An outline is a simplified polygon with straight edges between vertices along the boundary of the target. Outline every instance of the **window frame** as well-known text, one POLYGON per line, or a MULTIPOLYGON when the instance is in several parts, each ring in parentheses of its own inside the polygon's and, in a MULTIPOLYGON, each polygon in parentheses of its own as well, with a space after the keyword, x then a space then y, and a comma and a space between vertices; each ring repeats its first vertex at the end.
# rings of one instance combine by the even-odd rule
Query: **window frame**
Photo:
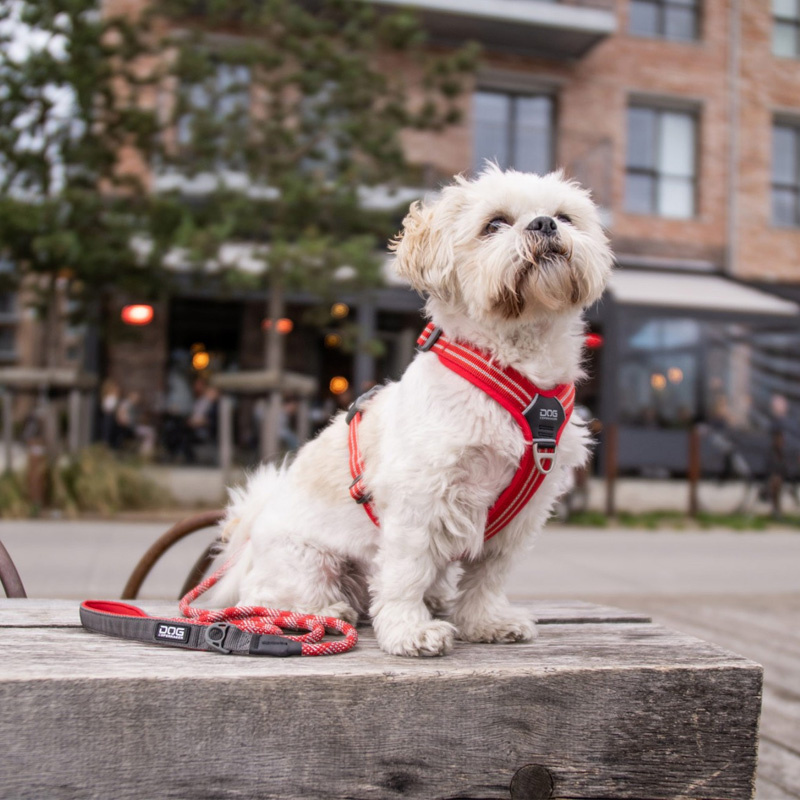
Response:
POLYGON ((689 44, 700 42, 704 38, 702 29, 703 19, 701 0, 692 0, 692 2, 680 2, 680 0, 632 0, 629 7, 627 33, 632 36, 641 38, 660 39, 670 42, 689 44), (694 31, 694 36, 689 39, 668 36, 666 23, 668 7, 681 8, 690 8, 693 13, 694 31), (634 2, 639 2, 643 4, 653 6, 656 11, 656 29, 654 33, 646 33, 632 30, 632 10, 634 2))
POLYGON ((795 0, 795 15, 791 17, 784 16, 776 12, 773 3, 771 8, 772 22, 772 30, 771 53, 777 58, 800 59, 800 0, 795 0), (788 25, 793 28, 794 36, 794 49, 791 55, 776 52, 775 47, 775 32, 778 25, 788 25))
POLYGON ((772 138, 771 144, 772 148, 770 170, 770 221, 772 226, 787 230, 793 230, 800 229, 800 120, 777 117, 773 119, 771 128, 772 138), (775 141, 775 133, 778 128, 788 129, 792 132, 795 157, 794 173, 791 182, 779 182, 775 180, 775 160, 776 156, 775 141), (794 196, 794 221, 790 223, 779 222, 776 218, 775 211, 775 194, 777 190, 786 191, 791 191, 794 196))
POLYGON ((665 100, 660 102, 656 99, 631 97, 626 107, 625 178, 623 197, 623 213, 641 216, 649 216, 672 220, 697 220, 700 215, 699 179, 700 175, 700 135, 701 129, 700 108, 693 106, 679 105, 665 100), (657 160, 653 168, 631 167, 628 162, 628 148, 630 137, 629 114, 634 109, 649 111, 656 116, 655 133, 653 149, 656 154, 660 151, 661 117, 665 114, 683 114, 691 120, 693 128, 693 172, 691 178, 691 194, 692 204, 691 213, 685 216, 666 215, 659 210, 659 190, 662 179, 676 177, 663 172, 657 160), (652 179, 650 210, 644 211, 633 209, 628 205, 628 179, 631 174, 644 175, 652 179))
POLYGON ((549 102, 549 124, 547 128, 549 163, 542 174, 554 170, 556 162, 558 105, 556 94, 547 88, 534 88, 526 89, 519 87, 512 88, 494 85, 484 85, 478 84, 473 91, 473 107, 472 130, 473 139, 472 166, 473 172, 478 172, 489 156, 478 157, 476 143, 477 118, 474 113, 475 96, 479 94, 488 94, 501 95, 509 100, 509 108, 505 121, 505 146, 509 155, 508 163, 499 165, 504 169, 517 169, 517 135, 518 103, 520 99, 532 99, 543 98, 549 102))

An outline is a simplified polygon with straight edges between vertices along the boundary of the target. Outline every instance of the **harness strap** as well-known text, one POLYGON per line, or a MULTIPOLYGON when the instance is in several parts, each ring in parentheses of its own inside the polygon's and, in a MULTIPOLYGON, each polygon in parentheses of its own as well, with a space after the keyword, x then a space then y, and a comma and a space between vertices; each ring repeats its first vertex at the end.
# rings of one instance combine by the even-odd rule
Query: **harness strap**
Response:
POLYGON ((263 607, 234 607, 218 610, 195 609, 190 604, 217 582, 235 561, 235 557, 185 595, 179 603, 183 618, 159 618, 150 616, 140 608, 125 603, 106 601, 84 601, 80 607, 81 623, 87 630, 126 639, 187 649, 214 651, 225 654, 272 656, 316 656, 343 653, 353 648, 358 640, 357 630, 345 620, 263 607), (332 631, 343 634, 345 638, 323 641, 325 634, 332 631), (286 635, 284 629, 308 631, 301 635, 286 635))
MULTIPOLYGON (((549 390, 541 389, 512 367, 501 367, 490 356, 467 344, 449 340, 438 326, 430 322, 417 340, 419 351, 434 351, 442 364, 485 392, 509 412, 520 427, 525 443, 525 449, 516 473, 488 513, 485 534, 487 540, 509 524, 530 500, 555 464, 557 446, 574 407, 575 390, 573 384, 561 384, 549 390)), ((363 505, 373 523, 379 527, 379 520, 363 480, 364 460, 358 443, 358 433, 365 396, 355 402, 348 416, 349 424, 350 468, 353 481, 350 488, 351 497, 363 505)))

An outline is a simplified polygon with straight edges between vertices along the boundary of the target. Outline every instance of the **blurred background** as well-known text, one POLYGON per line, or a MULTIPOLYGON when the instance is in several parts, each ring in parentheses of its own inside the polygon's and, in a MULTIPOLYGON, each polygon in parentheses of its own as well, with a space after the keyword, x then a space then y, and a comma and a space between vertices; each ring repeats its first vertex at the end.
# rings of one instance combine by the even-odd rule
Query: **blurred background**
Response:
POLYGON ((0 353, 6 471, 25 470, 42 455, 41 472, 3 491, 21 506, 91 506, 71 489, 75 475, 52 476, 53 463, 96 442, 134 463, 217 468, 190 498, 177 468, 160 481, 181 501, 218 498, 233 469, 294 449, 365 388, 400 375, 414 354, 423 301, 393 276, 385 247, 411 201, 433 191, 455 173, 472 173, 488 160, 529 172, 560 169, 593 191, 619 263, 604 298, 588 313, 587 380, 579 387, 578 402, 600 438, 597 456, 566 511, 681 509, 696 513, 795 512, 798 465, 800 237, 800 13, 794 0, 759 3, 688 0, 594 0, 584 2, 414 3, 337 3, 301 6, 282 3, 159 3, 109 1, 60 11, 45 4, 11 3, 3 15, 3 220, 0 224, 0 353), (691 499, 673 483, 656 485, 648 503, 615 482, 616 476, 699 481, 691 499), (588 492, 592 477, 606 477, 607 488, 588 492))
MULTIPOLYGON (((588 313, 587 370, 577 401, 599 437, 597 455, 564 513, 671 510, 701 513, 797 515, 800 295, 800 12, 795 1, 651 0, 511 1, 496 3, 362 3, 171 3, 108 2, 76 4, 68 13, 48 4, 8 3, 2 20, 3 218, 0 224, 0 377, 6 474, 0 511, 94 506, 75 489, 77 467, 55 476, 53 465, 97 442, 130 464, 157 465, 158 482, 179 504, 220 498, 233 470, 297 447, 365 388, 400 375, 413 356, 424 302, 391 274, 386 246, 412 200, 432 192, 455 173, 474 173, 487 160, 529 172, 560 169, 592 190, 619 263, 604 298, 588 313), (654 480, 646 498, 616 477, 654 480), (204 468, 189 481, 186 467, 204 468)), ((104 472, 108 453, 94 447, 82 469, 104 472)))

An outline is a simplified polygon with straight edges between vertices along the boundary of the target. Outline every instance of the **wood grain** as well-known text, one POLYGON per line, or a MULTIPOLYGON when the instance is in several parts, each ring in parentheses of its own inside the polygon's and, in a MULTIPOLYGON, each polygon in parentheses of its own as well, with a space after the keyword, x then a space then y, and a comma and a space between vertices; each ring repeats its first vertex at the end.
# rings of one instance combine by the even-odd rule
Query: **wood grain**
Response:
MULTIPOLYGON (((40 599, 12 600, 0 599, 0 627, 79 627, 78 602, 70 600, 44 600, 40 599)), ((541 625, 592 622, 635 622, 644 623, 652 621, 649 615, 580 601, 554 600, 528 604, 532 615, 541 625)), ((131 602, 151 614, 159 616, 180 616, 177 603, 157 601, 136 600, 131 602)))
POLYGON ((260 659, 191 652, 127 642, 84 632, 68 619, 65 627, 44 627, 68 611, 59 603, 28 606, 1 601, 0 662, 0 797, 9 798, 345 798, 509 798, 511 778, 525 765, 538 765, 552 774, 554 798, 721 798, 746 800, 752 797, 762 670, 753 662, 662 626, 639 622, 596 621, 609 613, 571 604, 537 605, 573 619, 579 610, 585 621, 542 625, 537 641, 524 645, 457 645, 452 655, 438 659, 401 659, 381 653, 369 628, 364 629, 358 648, 342 656, 315 659, 260 659), (18 628, 8 621, 17 614, 18 628))

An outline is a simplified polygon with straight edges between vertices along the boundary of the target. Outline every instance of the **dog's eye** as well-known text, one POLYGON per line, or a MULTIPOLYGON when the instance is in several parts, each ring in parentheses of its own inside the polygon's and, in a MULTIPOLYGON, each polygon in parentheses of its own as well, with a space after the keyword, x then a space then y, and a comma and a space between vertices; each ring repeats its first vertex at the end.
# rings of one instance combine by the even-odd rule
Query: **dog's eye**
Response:
POLYGON ((502 228, 511 225, 505 217, 499 216, 492 219, 486 226, 484 230, 484 234, 490 234, 495 232, 502 228))
POLYGON ((561 213, 560 213, 556 215, 556 218, 560 221, 568 224, 572 224, 572 219, 569 215, 561 213))

